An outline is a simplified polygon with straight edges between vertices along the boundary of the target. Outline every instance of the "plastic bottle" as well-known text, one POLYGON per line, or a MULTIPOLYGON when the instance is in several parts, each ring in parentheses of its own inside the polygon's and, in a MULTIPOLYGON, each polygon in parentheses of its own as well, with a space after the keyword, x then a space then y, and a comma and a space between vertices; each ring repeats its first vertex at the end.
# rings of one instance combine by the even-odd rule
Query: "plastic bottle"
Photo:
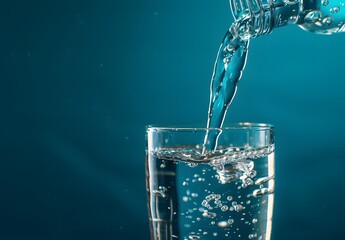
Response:
POLYGON ((230 0, 231 9, 233 16, 236 21, 237 27, 233 28, 242 39, 246 39, 270 33, 274 28, 284 26, 288 24, 296 24, 305 30, 321 34, 331 34, 345 31, 345 0, 230 0))

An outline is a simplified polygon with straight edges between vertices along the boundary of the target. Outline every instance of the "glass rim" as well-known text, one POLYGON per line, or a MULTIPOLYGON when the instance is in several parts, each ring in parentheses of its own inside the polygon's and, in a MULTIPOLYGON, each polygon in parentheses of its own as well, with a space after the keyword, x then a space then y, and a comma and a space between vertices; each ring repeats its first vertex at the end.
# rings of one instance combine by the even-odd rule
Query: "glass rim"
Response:
POLYGON ((214 130, 218 131, 231 130, 271 130, 275 129, 273 124, 265 123, 243 122, 231 122, 229 123, 224 123, 222 128, 214 128, 200 127, 204 125, 199 123, 197 124, 173 125, 159 125, 161 124, 154 125, 156 124, 148 125, 146 127, 146 132, 155 131, 203 131, 214 130))

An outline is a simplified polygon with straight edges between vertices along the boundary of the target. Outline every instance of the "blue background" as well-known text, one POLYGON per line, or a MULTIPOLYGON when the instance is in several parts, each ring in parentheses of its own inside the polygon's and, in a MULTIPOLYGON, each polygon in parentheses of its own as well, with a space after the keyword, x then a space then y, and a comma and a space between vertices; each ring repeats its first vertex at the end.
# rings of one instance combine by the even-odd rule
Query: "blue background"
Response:
MULTIPOLYGON (((23 239, 149 239, 144 176, 144 126, 151 123, 174 124, 206 121, 210 78, 218 46, 232 19, 227 1, 173 0, 152 0, 94 1, 88 0, 32 1, 0 1, 0 99, 1 105, 0 132, 0 240, 23 239)), ((344 126, 345 82, 344 75, 345 34, 322 36, 306 32, 294 25, 274 30, 271 35, 257 38, 251 42, 247 67, 240 82, 238 93, 228 114, 228 121, 270 122, 276 126, 276 195, 273 240, 345 239, 343 226, 345 209, 344 180, 344 126)))

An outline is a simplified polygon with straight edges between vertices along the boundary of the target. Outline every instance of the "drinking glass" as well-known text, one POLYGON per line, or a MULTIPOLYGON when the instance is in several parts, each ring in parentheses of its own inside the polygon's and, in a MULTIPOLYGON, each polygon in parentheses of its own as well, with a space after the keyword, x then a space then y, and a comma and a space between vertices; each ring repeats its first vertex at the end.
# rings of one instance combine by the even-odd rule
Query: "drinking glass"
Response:
POLYGON ((146 131, 146 180, 148 208, 152 240, 172 240, 177 239, 186 240, 209 239, 247 239, 270 240, 271 234, 274 193, 274 130, 271 124, 245 123, 229 123, 220 128, 209 129, 196 126, 179 127, 169 126, 147 126, 146 131), (203 151, 205 139, 208 135, 218 135, 216 149, 209 151, 203 151))

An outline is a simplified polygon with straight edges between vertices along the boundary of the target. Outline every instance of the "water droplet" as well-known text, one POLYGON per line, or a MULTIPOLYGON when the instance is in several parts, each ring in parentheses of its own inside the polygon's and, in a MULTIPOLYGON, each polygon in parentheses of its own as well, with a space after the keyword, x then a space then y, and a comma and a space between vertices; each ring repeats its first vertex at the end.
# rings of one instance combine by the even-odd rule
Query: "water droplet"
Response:
POLYGON ((234 198, 232 196, 228 196, 227 199, 229 201, 230 201, 234 198))
POLYGON ((181 199, 185 202, 189 202, 187 201, 189 200, 187 196, 185 196, 181 199))
POLYGON ((331 25, 333 22, 333 17, 329 16, 325 16, 327 17, 323 18, 322 23, 325 25, 331 25))
POLYGON ((234 222, 234 219, 229 219, 228 222, 231 226, 234 222))
POLYGON ((198 194, 196 193, 191 193, 191 196, 194 197, 198 197, 198 194))
POLYGON ((211 225, 214 225, 215 223, 215 221, 211 221, 211 225))
POLYGON ((253 224, 256 224, 258 221, 255 217, 252 221, 253 224))
POLYGON ((320 11, 315 10, 310 12, 305 16, 304 21, 307 23, 313 23, 317 22, 321 20, 322 15, 320 11))
POLYGON ((213 236, 217 236, 218 234, 219 233, 215 232, 214 231, 213 236))
POLYGON ((322 0, 321 2, 323 6, 328 6, 329 2, 329 0, 322 0))

